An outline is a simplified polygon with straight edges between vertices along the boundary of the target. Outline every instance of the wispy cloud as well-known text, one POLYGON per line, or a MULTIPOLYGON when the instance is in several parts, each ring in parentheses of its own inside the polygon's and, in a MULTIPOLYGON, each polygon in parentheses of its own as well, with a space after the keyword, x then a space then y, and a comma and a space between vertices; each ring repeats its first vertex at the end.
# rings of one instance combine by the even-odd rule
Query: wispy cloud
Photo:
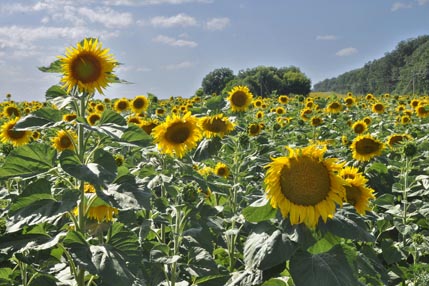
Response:
POLYGON ((429 3, 429 0, 417 0, 418 4, 421 5, 425 5, 429 3))
POLYGON ((127 27, 133 23, 133 17, 131 13, 122 13, 115 11, 110 8, 102 8, 95 10, 85 7, 83 7, 78 10, 79 14, 86 17, 89 21, 94 22, 100 23, 109 28, 123 28, 127 27))
POLYGON ((348 56, 352 55, 357 53, 358 51, 357 49, 352 47, 347 47, 349 48, 345 48, 340 50, 336 53, 336 55, 341 57, 348 56))
POLYGON ((318 35, 317 37, 316 35, 316 40, 321 40, 325 41, 326 39, 326 41, 335 40, 337 39, 337 36, 333 35, 318 35))
POLYGON ((224 18, 212 18, 207 21, 205 25, 206 29, 211 30, 222 30, 226 28, 230 23, 230 19, 226 17, 222 17, 224 18))
POLYGON ((181 39, 177 39, 163 35, 159 35, 151 40, 154 42, 166 44, 171 46, 180 47, 189 47, 193 48, 197 46, 198 45, 196 42, 192 41, 185 40, 181 39))
POLYGON ((135 6, 150 5, 171 4, 180 5, 178 4, 195 3, 213 3, 213 0, 107 0, 106 2, 111 5, 135 6))
POLYGON ((179 14, 171 17, 168 17, 158 16, 151 19, 150 22, 153 26, 158 27, 163 27, 168 28, 178 26, 185 27, 190 26, 194 26, 198 25, 196 19, 192 17, 182 13, 179 14))
POLYGON ((163 67, 166 70, 173 70, 186 69, 191 68, 195 66, 195 64, 189 61, 185 61, 175 64, 168 65, 163 67))
POLYGON ((393 3, 393 4, 391 8, 391 11, 394 12, 401 9, 406 9, 411 8, 414 6, 410 3, 397 2, 393 3))

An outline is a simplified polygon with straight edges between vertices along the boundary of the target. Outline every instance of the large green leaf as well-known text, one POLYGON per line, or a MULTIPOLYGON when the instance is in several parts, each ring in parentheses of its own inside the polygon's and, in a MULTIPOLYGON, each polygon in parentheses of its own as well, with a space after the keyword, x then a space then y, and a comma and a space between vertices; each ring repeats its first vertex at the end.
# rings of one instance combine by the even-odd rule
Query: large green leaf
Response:
POLYGON ((19 147, 11 151, 7 157, 3 165, 0 169, 0 179, 6 179, 12 177, 30 177, 47 171, 55 166, 56 150, 52 147, 46 144, 39 144, 34 143, 19 147))
POLYGON ((37 129, 46 128, 54 125, 62 120, 62 114, 60 110, 54 109, 50 107, 45 107, 40 109, 39 109, 19 120, 15 126, 16 129, 37 129))
POLYGON ((353 275, 353 271, 349 265, 342 249, 340 246, 335 246, 330 251, 323 253, 313 255, 305 251, 297 251, 290 261, 290 273, 296 286, 318 286, 322 285, 337 286, 355 286, 360 285, 353 275))
POLYGON ((45 94, 47 100, 52 99, 59 97, 63 97, 67 96, 67 93, 65 89, 58 85, 53 85, 47 90, 45 94))
POLYGON ((135 125, 131 125, 126 129, 121 138, 122 141, 135 145, 137 145, 141 147, 145 147, 150 145, 152 142, 152 137, 146 133, 143 129, 135 125))
MULTIPOLYGON (((104 185, 113 181, 116 176, 116 174, 110 170, 112 170, 112 166, 105 167, 101 165, 96 163, 82 164, 79 159, 75 152, 68 150, 64 150, 60 156, 60 164, 63 170, 70 175, 80 180, 83 180, 90 183, 94 185, 104 185)), ((101 155, 100 161, 108 160, 105 155, 101 155)))
POLYGON ((61 62, 60 60, 55 60, 55 61, 51 63, 48 67, 39 67, 38 69, 43 72, 58 73, 62 73, 61 62))
POLYGON ((207 159, 217 154, 222 146, 221 140, 217 137, 215 137, 211 139, 203 139, 198 145, 196 149, 194 154, 193 159, 197 161, 202 161, 207 159))
POLYGON ((285 262, 290 259, 297 249, 296 243, 292 242, 286 234, 280 232, 280 230, 276 230, 271 234, 264 232, 255 232, 249 235, 244 246, 244 261, 247 269, 251 269, 256 268, 262 270, 268 269, 285 262))
POLYGON ((102 114, 101 118, 99 122, 99 125, 108 124, 108 123, 122 126, 126 125, 126 121, 123 116, 112 110, 106 109, 102 114))
POLYGON ((243 214, 245 218, 248 222, 260 222, 266 220, 272 219, 276 216, 277 210, 273 208, 269 202, 265 199, 261 199, 253 203, 249 206, 244 209, 243 210, 243 214))

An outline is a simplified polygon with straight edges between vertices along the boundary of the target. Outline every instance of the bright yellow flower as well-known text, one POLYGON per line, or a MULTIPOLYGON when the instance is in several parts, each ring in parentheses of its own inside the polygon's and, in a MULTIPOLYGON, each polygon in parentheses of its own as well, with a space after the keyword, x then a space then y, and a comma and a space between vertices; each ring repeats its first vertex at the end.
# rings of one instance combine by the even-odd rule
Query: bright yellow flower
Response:
POLYGON ((83 42, 78 43, 76 47, 66 48, 66 56, 59 56, 63 73, 63 76, 61 80, 68 93, 76 86, 81 91, 92 93, 96 90, 101 94, 103 94, 103 89, 107 87, 115 78, 115 76, 112 72, 118 63, 109 52, 109 49, 102 49, 102 43, 95 39, 84 39, 83 42))
POLYGON ((5 122, 1 127, 0 136, 1 142, 6 143, 11 143, 14 147, 25 145, 30 142, 32 134, 32 131, 26 130, 21 131, 15 130, 14 129, 16 124, 19 119, 17 116, 9 121, 5 122))
POLYGON ((204 136, 208 138, 212 138, 213 137, 218 136, 222 138, 224 135, 228 134, 234 130, 234 125, 226 116, 225 118, 223 114, 216 114, 218 115, 210 116, 206 116, 201 118, 200 120, 201 126, 204 131, 204 136))
POLYGON ((384 144, 371 136, 372 135, 366 134, 368 135, 360 135, 355 138, 352 143, 350 147, 352 151, 352 155, 355 160, 362 161, 368 161, 374 157, 380 155, 384 147, 384 144))
POLYGON ((61 130, 57 132, 57 136, 51 139, 53 147, 60 152, 66 150, 74 150, 77 139, 77 134, 76 136, 75 132, 71 131, 66 132, 65 130, 61 130))
POLYGON ((253 95, 252 94, 248 88, 249 87, 243 86, 235 86, 229 93, 228 91, 229 97, 228 95, 227 99, 230 103, 231 107, 232 112, 240 112, 245 111, 249 108, 248 107, 252 102, 253 95))
POLYGON ((230 173, 229 169, 227 165, 221 162, 218 162, 215 167, 213 171, 217 176, 226 178, 228 177, 230 173))
POLYGON ((345 190, 343 186, 343 180, 336 174, 342 167, 336 158, 324 159, 323 156, 327 149, 323 147, 315 145, 311 145, 304 148, 296 149, 289 149, 289 157, 284 157, 274 158, 272 162, 267 165, 268 169, 265 178, 266 192, 271 204, 273 208, 279 208, 284 218, 288 217, 292 225, 303 223, 312 229, 317 225, 320 217, 325 223, 330 215, 331 216, 335 213, 337 206, 342 206, 345 195, 345 190))
POLYGON ((134 113, 140 113, 144 111, 148 108, 149 104, 149 100, 145 96, 141 95, 137 96, 131 101, 131 108, 134 113))

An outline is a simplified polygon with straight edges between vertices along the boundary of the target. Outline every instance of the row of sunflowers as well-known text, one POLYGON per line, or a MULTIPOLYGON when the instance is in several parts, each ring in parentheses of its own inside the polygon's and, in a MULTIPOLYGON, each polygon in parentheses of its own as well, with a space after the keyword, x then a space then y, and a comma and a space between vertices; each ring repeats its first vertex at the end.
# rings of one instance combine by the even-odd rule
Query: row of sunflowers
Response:
POLYGON ((214 285, 307 285, 424 285, 429 282, 427 267, 429 260, 428 218, 429 212, 428 137, 429 97, 414 95, 319 95, 315 93, 307 97, 272 94, 264 98, 255 98, 246 86, 236 86, 226 95, 210 95, 160 100, 152 95, 139 95, 133 98, 95 99, 94 93, 102 93, 109 85, 121 81, 113 74, 118 62, 97 39, 86 39, 67 50, 47 70, 62 73, 61 84, 48 89, 45 102, 14 102, 9 94, 0 105, 0 202, 2 206, 0 236, 0 285, 214 285))

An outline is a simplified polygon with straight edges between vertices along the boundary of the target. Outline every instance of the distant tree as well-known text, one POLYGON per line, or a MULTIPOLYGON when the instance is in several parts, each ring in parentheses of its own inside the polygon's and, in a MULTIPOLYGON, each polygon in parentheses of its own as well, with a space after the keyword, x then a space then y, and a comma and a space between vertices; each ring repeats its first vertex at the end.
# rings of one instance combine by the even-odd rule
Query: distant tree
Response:
POLYGON ((307 77, 302 72, 290 70, 290 71, 285 72, 283 76, 284 84, 285 94, 288 94, 293 93, 291 94, 307 95, 310 93, 311 89, 311 80, 307 77))
POLYGON ((214 70, 205 76, 202 81, 202 88, 204 93, 209 95, 214 94, 214 93, 219 95, 225 87, 227 83, 235 78, 235 77, 232 70, 228 68, 219 68, 214 70))

